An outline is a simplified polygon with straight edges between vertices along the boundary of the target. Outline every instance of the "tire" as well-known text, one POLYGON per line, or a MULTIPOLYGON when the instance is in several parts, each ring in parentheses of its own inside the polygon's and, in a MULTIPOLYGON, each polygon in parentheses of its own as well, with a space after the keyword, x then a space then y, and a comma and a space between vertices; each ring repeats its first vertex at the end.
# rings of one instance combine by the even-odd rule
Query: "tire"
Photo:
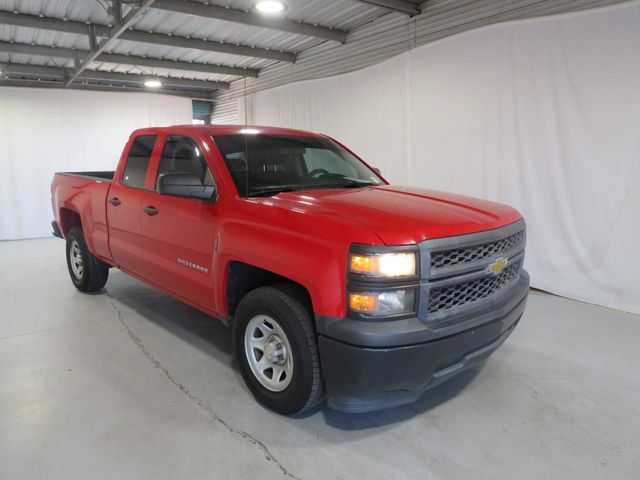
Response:
POLYGON ((78 290, 84 292, 92 292, 100 290, 106 284, 108 277, 109 269, 108 265, 96 258, 89 250, 86 243, 82 229, 78 227, 74 227, 68 233, 66 239, 66 250, 67 264, 70 276, 73 283, 78 290))
POLYGON ((236 310, 233 326, 234 348, 241 373, 246 384, 258 402, 277 413, 285 415, 296 415, 312 408, 323 400, 324 386, 321 373, 316 337, 311 319, 309 302, 297 286, 289 284, 279 284, 271 286, 262 287, 249 292, 241 300, 236 310), (284 369, 284 374, 274 378, 279 369, 284 369), (270 363, 272 366, 270 380, 268 367, 270 363), (264 346, 253 347, 264 341, 264 346), (263 357, 266 361, 260 366, 261 361, 263 357), (269 360, 284 364, 277 365, 269 360), (265 332, 267 336, 261 336, 261 332, 265 332), (275 347, 269 348, 268 343, 275 347))

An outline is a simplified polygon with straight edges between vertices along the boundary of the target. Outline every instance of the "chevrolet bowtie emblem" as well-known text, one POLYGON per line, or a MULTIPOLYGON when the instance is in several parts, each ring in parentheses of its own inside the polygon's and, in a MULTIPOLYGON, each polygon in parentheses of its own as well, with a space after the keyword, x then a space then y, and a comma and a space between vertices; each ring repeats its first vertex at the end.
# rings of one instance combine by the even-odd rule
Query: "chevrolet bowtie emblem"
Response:
POLYGON ((488 265, 487 269, 489 273, 496 275, 500 274, 506 267, 508 262, 508 258, 501 257, 492 263, 488 265))

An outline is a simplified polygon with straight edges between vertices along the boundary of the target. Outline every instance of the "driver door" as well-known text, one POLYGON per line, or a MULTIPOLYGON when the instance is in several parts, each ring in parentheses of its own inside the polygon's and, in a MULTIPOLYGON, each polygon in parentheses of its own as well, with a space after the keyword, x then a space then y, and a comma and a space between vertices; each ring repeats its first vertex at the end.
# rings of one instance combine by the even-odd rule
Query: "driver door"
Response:
POLYGON ((169 135, 160 140, 164 142, 159 160, 156 165, 155 190, 146 192, 143 201, 143 210, 141 223, 142 241, 147 259, 145 277, 186 300, 209 309, 214 308, 213 287, 213 256, 216 233, 218 229, 219 207, 216 202, 158 194, 158 176, 167 173, 192 173, 198 175, 205 185, 216 185, 204 155, 204 151, 197 140, 186 135, 169 135))

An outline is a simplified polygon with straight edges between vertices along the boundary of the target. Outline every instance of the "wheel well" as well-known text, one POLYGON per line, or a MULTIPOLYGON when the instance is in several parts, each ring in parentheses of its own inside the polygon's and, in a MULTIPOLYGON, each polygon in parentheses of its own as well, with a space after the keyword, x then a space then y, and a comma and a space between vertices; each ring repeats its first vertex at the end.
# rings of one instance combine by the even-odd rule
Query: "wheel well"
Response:
POLYGON ((231 261, 228 268, 226 296, 226 304, 228 318, 233 316, 240 301, 248 292, 257 288, 269 285, 287 283, 298 287, 300 293, 300 297, 304 300, 311 314, 313 312, 311 298, 308 291, 303 285, 288 278, 264 269, 241 262, 237 261, 231 261))
POLYGON ((82 228, 82 223, 80 215, 76 212, 72 210, 65 208, 61 208, 60 213, 60 219, 61 223, 60 227, 65 238, 67 234, 73 227, 78 227, 82 228))

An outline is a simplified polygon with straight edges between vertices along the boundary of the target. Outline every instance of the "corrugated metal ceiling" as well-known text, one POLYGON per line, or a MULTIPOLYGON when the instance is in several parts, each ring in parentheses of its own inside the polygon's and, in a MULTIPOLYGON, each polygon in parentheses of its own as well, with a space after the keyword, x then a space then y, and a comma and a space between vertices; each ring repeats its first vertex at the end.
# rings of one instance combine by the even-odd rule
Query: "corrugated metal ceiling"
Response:
MULTIPOLYGON (((182 39, 179 46, 120 39, 111 42, 105 52, 131 56, 260 70, 259 77, 245 80, 249 91, 256 91, 293 81, 343 73, 375 63, 414 47, 445 36, 500 21, 571 11, 619 2, 624 0, 427 0, 422 6, 422 13, 413 18, 356 0, 285 0, 288 7, 283 16, 288 20, 349 32, 346 44, 307 35, 198 16, 152 7, 134 21, 132 29, 139 32, 153 32, 155 40, 182 39), (247 50, 238 51, 237 46, 249 48, 248 53, 272 57, 274 52, 282 52, 286 55, 297 54, 295 65, 274 59, 246 55, 247 50), (184 41, 206 41, 206 48, 186 48, 184 41), (212 45, 226 53, 205 50, 212 45)), ((16 12, 33 23, 38 17, 64 20, 77 30, 85 28, 83 24, 92 23, 98 27, 110 25, 112 18, 108 10, 111 0, 0 0, 0 13, 16 12)), ((91 63, 89 70, 135 75, 135 82, 145 76, 168 76, 176 78, 228 82, 231 90, 218 97, 216 112, 232 112, 231 103, 244 92, 245 81, 235 74, 186 70, 182 68, 155 67, 117 63, 104 58, 91 63)), ((47 30, 23 25, 3 24, 0 17, 0 42, 75 49, 83 56, 90 49, 89 38, 86 34, 47 30)), ((69 54, 52 56, 56 52, 22 53, 6 53, 10 48, 5 44, 5 50, 0 49, 0 64, 21 64, 56 67, 62 76, 55 81, 65 83, 63 67, 71 71, 75 65, 69 54)), ((248 12, 256 0, 190 0, 194 2, 248 12)), ((35 79, 25 74, 21 79, 35 79)))
MULTIPOLYGON (((150 8, 134 25, 134 29, 144 31, 189 38, 289 52, 298 53, 325 42, 326 40, 259 27, 200 17, 150 8)), ((349 31, 388 13, 383 9, 352 0, 288 0, 284 18, 349 31)), ((125 40, 115 40, 107 52, 129 55, 143 56, 180 61, 261 69, 273 64, 275 60, 136 42, 125 40)), ((111 23, 107 0, 0 0, 0 11, 9 12, 106 25, 111 23)), ((89 50, 88 36, 18 26, 4 25, 0 23, 0 41, 89 50)), ((236 80, 238 76, 213 74, 116 64, 96 61, 91 68, 128 73, 143 73, 225 81, 236 80)), ((13 62, 73 68, 73 60, 34 55, 0 53, 0 62, 13 62)), ((254 2, 249 0, 207 2, 208 4, 243 10, 250 10, 254 2)))

